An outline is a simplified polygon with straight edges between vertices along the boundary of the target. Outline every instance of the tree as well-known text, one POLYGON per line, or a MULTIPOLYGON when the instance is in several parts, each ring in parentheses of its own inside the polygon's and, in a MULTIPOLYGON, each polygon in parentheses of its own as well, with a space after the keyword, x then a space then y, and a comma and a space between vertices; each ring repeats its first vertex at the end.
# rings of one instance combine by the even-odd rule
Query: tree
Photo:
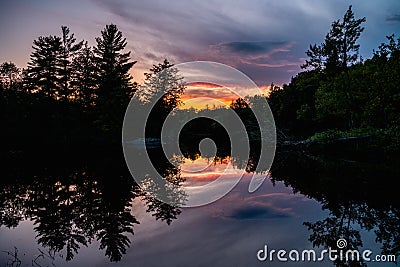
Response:
POLYGON ((396 42, 394 35, 387 36, 387 43, 383 43, 378 47, 378 51, 374 51, 374 55, 372 59, 365 62, 364 73, 370 73, 372 79, 368 79, 370 83, 371 93, 370 91, 371 100, 368 106, 371 107, 369 117, 378 118, 383 127, 386 127, 390 125, 397 125, 400 121, 399 110, 400 112, 400 94, 399 90, 400 76, 400 38, 397 38, 397 42, 396 42))
POLYGON ((146 130, 146 134, 149 134, 153 137, 159 137, 163 123, 169 113, 182 104, 181 96, 184 92, 185 86, 183 79, 179 74, 179 70, 172 65, 166 58, 162 63, 155 65, 150 69, 150 73, 145 74, 146 78, 144 83, 141 87, 136 96, 142 103, 147 104, 154 104, 154 105, 150 112, 146 130))
POLYGON ((290 84, 284 84, 282 88, 275 86, 268 96, 268 102, 273 113, 277 127, 281 132, 281 136, 299 136, 303 138, 313 134, 320 127, 319 124, 315 107, 315 94, 320 85, 323 75, 316 70, 302 72, 292 78, 290 84))
POLYGON ((0 88, 9 89, 13 88, 17 85, 16 84, 20 82, 21 78, 21 70, 12 62, 5 62, 0 65, 0 88))
POLYGON ((82 48, 83 41, 76 43, 76 39, 73 34, 70 34, 70 30, 67 26, 62 26, 62 37, 52 36, 40 37, 34 41, 33 49, 26 73, 27 73, 25 81, 31 92, 39 92, 47 96, 51 96, 59 100, 70 100, 74 98, 74 93, 71 87, 71 77, 74 71, 74 67, 72 63, 74 59, 82 48))
POLYGON ((248 109, 249 107, 248 103, 242 98, 238 98, 234 100, 233 99, 230 105, 230 108, 236 111, 238 111, 244 109, 248 109))
POLYGON ((174 65, 170 63, 166 58, 163 62, 153 66, 150 70, 150 73, 145 73, 146 79, 143 87, 141 96, 144 101, 150 101, 153 97, 162 96, 162 97, 154 109, 159 109, 159 112, 167 114, 182 104, 181 96, 184 92, 185 88, 183 81, 183 77, 180 77, 178 73, 178 69, 173 67, 174 65))
POLYGON ((171 63, 166 59, 165 58, 163 62, 156 65, 153 65, 151 69, 150 67, 150 72, 145 74, 146 79, 152 78, 150 77, 153 75, 159 73, 164 70, 174 66, 175 65, 171 63))
POLYGON ((94 49, 95 58, 98 68, 98 85, 96 103, 97 109, 99 113, 99 117, 103 124, 104 129, 112 128, 122 125, 123 115, 130 98, 136 89, 136 85, 131 81, 132 77, 128 72, 137 61, 130 61, 130 52, 122 53, 127 44, 126 39, 118 29, 116 25, 110 24, 105 27, 101 32, 101 37, 96 38, 97 45, 94 49))
POLYGON ((74 38, 74 34, 70 34, 70 30, 67 26, 62 26, 62 33, 60 50, 58 62, 58 73, 60 81, 60 90, 59 94, 62 99, 67 99, 73 95, 73 93, 70 87, 71 76, 74 70, 72 62, 82 47, 83 41, 76 43, 76 38, 74 38))
MULTIPOLYGON (((347 69, 357 61, 359 48, 357 41, 364 29, 365 28, 360 25, 366 21, 365 17, 359 19, 355 19, 351 4, 341 20, 336 20, 331 24, 331 28, 323 43, 319 45, 310 45, 310 49, 306 53, 309 58, 304 65, 300 66, 303 68, 313 68, 318 71, 322 71, 326 74, 328 79, 331 78, 337 79, 340 74, 344 71, 343 80, 332 82, 331 80, 322 88, 328 88, 328 94, 345 96, 345 103, 342 105, 348 105, 348 119, 350 128, 354 128, 358 126, 359 115, 357 111, 356 99, 352 90, 351 80, 347 69), (332 87, 336 85, 338 87, 332 87)), ((322 90, 319 94, 323 96, 325 92, 322 90)), ((323 107, 323 103, 319 106, 323 107)))
POLYGON ((61 48, 62 45, 61 38, 56 36, 48 36, 44 37, 42 36, 33 42, 33 51, 30 57, 30 61, 28 64, 26 80, 25 81, 28 87, 31 92, 37 92, 47 96, 51 96, 58 99, 59 97, 60 88, 59 84, 60 80, 58 76, 58 66, 61 48))
POLYGON ((82 47, 74 58, 72 63, 72 67, 74 71, 71 74, 71 84, 74 92, 75 100, 80 103, 85 107, 90 107, 95 105, 95 103, 97 80, 98 71, 97 70, 95 58, 92 48, 88 46, 88 42, 85 42, 82 47))
POLYGON ((359 44, 358 46, 357 41, 364 29, 365 28, 360 25, 365 22, 367 18, 355 19, 352 9, 352 6, 350 5, 342 20, 343 21, 337 20, 332 23, 330 32, 326 35, 325 40, 322 44, 318 45, 315 44, 310 46, 309 50, 307 50, 306 54, 309 58, 304 65, 300 66, 303 68, 311 68, 320 70, 324 69, 326 73, 330 73, 342 70, 346 70, 348 66, 352 65, 358 58, 359 44))

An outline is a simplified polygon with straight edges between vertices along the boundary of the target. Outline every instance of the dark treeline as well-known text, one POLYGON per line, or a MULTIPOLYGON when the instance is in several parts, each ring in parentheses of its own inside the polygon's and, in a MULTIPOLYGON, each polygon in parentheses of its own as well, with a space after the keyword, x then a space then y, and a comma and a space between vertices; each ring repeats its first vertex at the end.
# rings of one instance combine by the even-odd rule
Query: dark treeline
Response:
MULTIPOLYGON (((363 25, 365 18, 356 19, 350 5, 342 19, 333 22, 330 29, 322 43, 311 45, 306 53, 308 57, 305 64, 301 66, 305 70, 292 78, 290 84, 285 84, 281 87, 271 84, 271 91, 266 97, 272 111, 277 128, 278 144, 309 144, 316 141, 321 146, 313 145, 320 150, 327 151, 327 144, 333 145, 333 150, 343 150, 343 146, 349 148, 344 153, 357 148, 363 153, 367 150, 374 153, 378 152, 399 151, 400 147, 399 123, 400 119, 400 38, 396 40, 394 35, 387 36, 387 42, 381 44, 369 59, 363 59, 359 54, 360 47, 357 42, 364 29, 363 25), (345 141, 338 146, 337 140, 345 141), (307 142, 297 142, 305 138, 307 142)), ((229 107, 241 117, 251 141, 256 141, 260 139, 258 124, 252 111, 263 96, 256 95, 234 100, 229 107)), ((208 130, 217 134, 211 135, 215 139, 220 135, 216 125, 198 121, 197 129, 193 128, 187 135, 191 138, 195 135, 208 130)), ((224 111, 222 107, 198 112, 199 116, 203 113, 218 114, 223 117, 224 111)), ((193 113, 196 111, 188 109, 187 113, 193 113)))
POLYGON ((364 29, 363 24, 366 18, 356 19, 350 6, 342 20, 333 21, 330 30, 321 44, 310 45, 309 49, 306 53, 308 58, 302 67, 305 71, 292 78, 291 82, 280 87, 271 85, 272 90, 268 98, 278 128, 288 135, 301 139, 309 137, 318 132, 324 132, 328 135, 339 135, 345 132, 361 135, 377 132, 373 129, 386 129, 396 134, 400 120, 400 39, 395 39, 394 35, 387 36, 387 42, 381 44, 370 59, 364 60, 359 55, 359 47, 357 40, 364 29))
MULTIPOLYGON (((119 261, 130 246, 135 224, 140 223, 132 214, 132 201, 138 197, 146 204, 147 212, 170 225, 182 211, 178 208, 159 201, 139 188, 126 167, 121 149, 121 129, 126 108, 134 93, 143 105, 156 95, 157 81, 155 74, 167 68, 164 82, 166 89, 172 89, 158 101, 150 115, 149 134, 153 136, 167 114, 181 103, 179 97, 185 89, 177 72, 167 60, 151 68, 145 79, 145 84, 140 86, 133 81, 129 72, 136 62, 130 59, 130 52, 125 52, 127 41, 115 25, 107 25, 96 39, 96 46, 90 47, 86 41, 78 41, 66 26, 61 26, 61 36, 42 36, 34 40, 31 55, 26 69, 21 69, 11 62, 0 64, 0 114, 3 125, 0 135, 2 142, 0 158, 6 167, 3 171, 0 186, 0 226, 17 227, 22 220, 28 219, 33 221, 38 244, 49 251, 51 258, 59 255, 68 261, 73 259, 81 247, 87 246, 95 240, 99 241, 99 247, 111 261, 119 261)), ((159 172, 171 182, 181 183, 178 170, 162 157, 157 157, 155 164, 159 172)))
POLYGON ((96 43, 95 47, 89 47, 87 42, 77 40, 67 27, 62 26, 61 36, 42 36, 33 41, 33 48, 27 68, 22 70, 18 68, 11 62, 5 62, 0 67, 0 103, 3 126, 2 136, 10 143, 25 145, 36 142, 59 143, 66 141, 83 143, 93 141, 94 138, 104 138, 119 134, 125 109, 131 98, 137 88, 137 84, 133 82, 129 71, 136 62, 130 60, 130 52, 123 51, 127 44, 126 40, 115 25, 107 25, 101 32, 101 36, 96 38, 96 43))
MULTIPOLYGON (((166 69, 171 69, 164 76, 165 91, 172 89, 159 100, 149 116, 149 124, 146 130, 149 135, 158 138, 162 124, 168 113, 181 104, 180 97, 185 88, 175 68, 166 60, 150 69, 146 76, 144 86, 134 83, 129 72, 136 62, 130 59, 130 52, 125 51, 127 41, 115 25, 107 25, 101 32, 101 36, 96 38, 96 45, 90 48, 87 42, 77 40, 67 27, 61 26, 61 36, 42 36, 34 40, 32 53, 27 68, 22 70, 10 62, 3 63, 0 68, 0 105, 3 124, 2 138, 12 144, 30 145, 31 141, 53 143, 66 142, 80 144, 108 140, 119 142, 123 116, 128 103, 135 92, 144 103, 153 97, 159 82, 154 75, 166 69)), ((302 67, 306 70, 293 77, 290 83, 279 87, 272 84, 270 93, 267 98, 275 119, 278 130, 278 137, 290 137, 296 140, 314 137, 337 137, 360 135, 376 135, 382 133, 388 136, 396 136, 400 117, 400 39, 395 39, 394 35, 387 36, 387 42, 381 44, 370 59, 363 60, 359 55, 358 39, 363 31, 364 18, 356 19, 350 6, 342 19, 333 22, 330 30, 321 44, 312 44, 306 53, 308 58, 302 67)), ((254 118, 249 110, 256 101, 258 96, 235 100, 230 106, 240 115, 249 133, 257 132, 254 118)))

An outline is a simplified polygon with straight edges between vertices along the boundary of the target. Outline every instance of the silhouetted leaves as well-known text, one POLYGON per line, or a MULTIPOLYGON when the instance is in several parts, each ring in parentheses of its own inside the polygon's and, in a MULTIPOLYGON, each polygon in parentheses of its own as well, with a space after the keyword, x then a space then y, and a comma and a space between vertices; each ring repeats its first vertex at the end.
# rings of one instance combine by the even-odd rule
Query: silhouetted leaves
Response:
POLYGON ((365 22, 365 18, 355 19, 350 5, 342 20, 334 21, 323 43, 319 45, 311 45, 306 53, 309 58, 302 67, 310 70, 300 73, 287 85, 272 89, 268 99, 278 127, 286 134, 299 138, 309 137, 315 133, 331 129, 350 130, 361 128, 385 128, 398 126, 400 119, 399 100, 400 66, 399 62, 400 40, 396 42, 393 35, 388 37, 388 44, 382 43, 371 59, 364 60, 358 57, 359 46, 357 41, 364 29, 361 25, 365 22))
POLYGON ((137 61, 130 61, 130 52, 123 52, 127 44, 126 40, 115 24, 109 24, 101 32, 101 37, 96 38, 97 45, 94 49, 95 58, 98 69, 97 86, 96 92, 97 96, 95 101, 100 122, 106 131, 117 129, 122 125, 123 116, 127 105, 135 90, 136 84, 132 83, 129 71, 137 61))

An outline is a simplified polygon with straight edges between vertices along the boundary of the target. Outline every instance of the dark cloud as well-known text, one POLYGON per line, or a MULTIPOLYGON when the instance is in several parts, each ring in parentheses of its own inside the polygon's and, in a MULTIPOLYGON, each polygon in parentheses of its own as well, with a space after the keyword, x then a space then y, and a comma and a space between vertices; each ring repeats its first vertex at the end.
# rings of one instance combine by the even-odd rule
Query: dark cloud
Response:
POLYGON ((400 22, 400 14, 393 14, 395 15, 388 16, 386 17, 386 21, 396 22, 400 22))
POLYGON ((238 42, 223 43, 219 46, 224 47, 225 47, 234 52, 248 54, 260 54, 269 52, 274 49, 281 47, 289 42, 273 42, 269 41, 253 42, 246 42, 236 41, 238 42))
POLYGON ((290 53, 295 43, 296 42, 278 41, 280 42, 272 41, 265 41, 263 42, 241 42, 221 43, 214 45, 210 45, 207 53, 209 57, 216 59, 221 62, 228 62, 228 64, 238 67, 242 64, 252 65, 252 64, 264 67, 281 67, 289 65, 298 64, 298 58, 294 58, 290 53))
POLYGON ((146 52, 148 53, 144 53, 143 56, 144 58, 149 59, 155 61, 160 61, 161 58, 154 54, 154 53, 146 52))

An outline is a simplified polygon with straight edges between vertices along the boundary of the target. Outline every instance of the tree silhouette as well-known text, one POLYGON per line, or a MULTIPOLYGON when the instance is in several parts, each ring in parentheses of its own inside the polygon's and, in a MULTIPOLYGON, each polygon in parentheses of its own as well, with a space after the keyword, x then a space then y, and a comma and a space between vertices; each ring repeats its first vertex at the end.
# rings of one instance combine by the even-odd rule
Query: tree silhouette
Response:
POLYGON ((129 210, 125 210, 123 211, 110 212, 103 214, 105 215, 99 225, 101 227, 97 235, 97 238, 100 242, 100 249, 105 249, 105 255, 109 257, 110 261, 115 262, 121 260, 122 256, 126 253, 126 249, 130 244, 130 240, 126 234, 129 233, 133 235, 133 229, 132 227, 134 223, 138 223, 138 221, 131 215, 129 210))
POLYGON ((174 65, 170 63, 166 58, 162 63, 155 65, 151 68, 149 73, 145 73, 146 79, 139 93, 139 98, 143 100, 144 102, 148 102, 152 100, 152 98, 162 96, 154 108, 158 114, 167 114, 182 104, 181 96, 184 92, 185 88, 183 81, 183 77, 179 76, 179 70, 173 67, 174 65))
POLYGON ((161 128, 168 114, 182 104, 181 96, 186 88, 182 78, 179 74, 179 70, 172 65, 166 58, 162 63, 155 65, 150 69, 150 73, 145 74, 146 78, 143 85, 142 85, 134 96, 144 104, 154 104, 149 115, 146 128, 146 135, 153 137, 160 138, 161 132, 161 128))
POLYGON ((397 99, 398 91, 398 83, 400 80, 400 62, 398 59, 400 56, 400 38, 395 39, 394 33, 391 35, 386 37, 387 39, 387 43, 383 43, 379 46, 377 51, 374 51, 374 55, 372 59, 365 62, 366 67, 363 73, 373 73, 375 79, 368 79, 371 88, 374 88, 368 93, 373 97, 370 97, 368 106, 374 108, 369 108, 365 113, 369 120, 374 122, 374 126, 381 127, 387 127, 400 121, 395 114, 399 114, 399 107, 397 99))
POLYGON ((56 36, 49 36, 43 37, 41 36, 33 42, 33 51, 30 57, 30 61, 28 64, 27 73, 25 82, 30 91, 34 93, 38 92, 46 96, 57 98, 60 91, 60 80, 57 74, 59 70, 58 67, 60 52, 62 43, 60 38, 56 36))
POLYGON ((248 109, 250 108, 248 104, 245 100, 241 98, 237 98, 236 100, 232 100, 231 105, 230 103, 230 108, 231 108, 236 111, 242 110, 244 109, 248 109))
POLYGON ((17 86, 18 82, 19 84, 21 80, 21 70, 12 62, 5 62, 0 65, 0 89, 14 89, 20 86, 17 86))
POLYGON ((71 74, 71 84, 73 87, 75 101, 81 103, 84 108, 89 108, 95 106, 97 84, 97 80, 98 70, 96 66, 96 62, 94 54, 92 48, 88 46, 86 41, 82 46, 82 47, 77 53, 76 57, 74 57, 72 64, 74 70, 71 74))
MULTIPOLYGON (((348 71, 348 67, 355 63, 358 58, 359 44, 356 42, 365 28, 360 25, 366 21, 365 17, 360 19, 355 19, 351 4, 344 16, 342 21, 338 20, 334 21, 331 26, 330 32, 326 35, 325 40, 321 45, 310 45, 309 49, 306 53, 309 58, 304 65, 300 66, 303 68, 313 68, 318 71, 323 71, 329 77, 333 77, 338 74, 345 73, 341 79, 337 79, 335 86, 330 85, 325 88, 329 89, 331 86, 333 90, 326 90, 328 94, 332 91, 334 95, 336 90, 340 91, 339 95, 344 96, 343 101, 348 102, 348 104, 343 104, 348 107, 348 113, 350 129, 358 126, 357 105, 353 91, 351 88, 351 80, 348 71)), ((324 90, 321 90, 320 94, 324 94, 324 90)), ((328 98, 333 97, 331 93, 328 98)))
MULTIPOLYGON (((357 220, 359 215, 355 205, 349 204, 344 206, 340 206, 339 210, 335 211, 336 214, 314 223, 306 222, 304 224, 311 232, 309 240, 312 242, 313 246, 320 247, 330 247, 334 249, 337 248, 336 242, 340 238, 344 238, 347 242, 346 250, 358 250, 363 244, 359 230, 354 227, 354 224, 357 220)), ((336 266, 366 266, 361 257, 359 261, 353 260, 347 263, 338 259, 334 262, 336 266)))
POLYGON ((339 70, 344 70, 358 59, 359 46, 356 42, 365 28, 360 25, 366 21, 365 17, 360 19, 355 19, 354 14, 352 10, 352 6, 350 5, 344 16, 342 21, 338 20, 332 23, 330 32, 326 35, 324 43, 317 45, 310 45, 309 49, 306 53, 309 58, 303 66, 302 64, 302 68, 306 68, 311 67, 315 69, 323 69, 327 72, 335 73, 339 70))
MULTIPOLYGON (((132 201, 138 196, 144 197, 128 172, 119 151, 104 150, 108 153, 89 151, 77 154, 66 151, 60 151, 26 154, 21 158, 15 158, 11 155, 0 155, 7 168, 3 168, 3 178, 0 182, 0 224, 10 228, 15 227, 23 220, 29 220, 33 222, 38 244, 55 255, 62 255, 64 259, 68 261, 72 260, 82 247, 88 245, 97 239, 100 244, 99 249, 103 250, 110 261, 120 261, 130 246, 134 229, 134 225, 140 223, 135 217, 132 208, 132 201), (27 168, 19 168, 21 163, 27 168)), ((165 221, 169 224, 180 214, 182 209, 167 205, 152 198, 145 198, 145 203, 157 219, 165 221)), ((158 165, 158 170, 172 183, 177 184, 183 181, 177 168, 166 162, 158 165)), ((172 197, 177 192, 170 192, 172 197)), ((152 157, 160 157, 158 153, 152 157)))
POLYGON ((98 75, 97 80, 98 84, 97 93, 96 104, 98 111, 98 115, 103 124, 103 129, 108 129, 122 125, 123 114, 130 99, 136 89, 136 85, 131 82, 132 78, 129 71, 137 61, 130 61, 130 52, 122 53, 127 44, 126 40, 115 24, 109 24, 101 32, 101 37, 96 38, 97 45, 93 48, 98 68, 98 75))
MULTIPOLYGON (((162 152, 155 148, 150 155, 150 156, 155 165, 156 171, 164 178, 163 182, 156 183, 149 177, 151 179, 145 179, 141 186, 145 191, 141 191, 142 198, 147 206, 147 212, 151 213, 158 220, 164 221, 169 225, 183 211, 178 207, 181 206, 186 202, 187 196, 183 189, 179 187, 185 180, 181 175, 180 169, 171 164, 165 157, 162 152), (161 196, 165 196, 168 200, 168 204, 158 200, 157 196, 161 196)), ((183 159, 174 158, 175 163, 180 163, 183 159)))
POLYGON ((72 63, 77 54, 82 47, 83 41, 76 43, 76 39, 73 34, 70 34, 70 29, 65 26, 61 26, 62 32, 60 52, 59 61, 59 69, 58 74, 60 77, 60 90, 59 94, 61 98, 65 100, 71 97, 76 97, 70 85, 71 81, 72 72, 75 72, 74 66, 72 63))

